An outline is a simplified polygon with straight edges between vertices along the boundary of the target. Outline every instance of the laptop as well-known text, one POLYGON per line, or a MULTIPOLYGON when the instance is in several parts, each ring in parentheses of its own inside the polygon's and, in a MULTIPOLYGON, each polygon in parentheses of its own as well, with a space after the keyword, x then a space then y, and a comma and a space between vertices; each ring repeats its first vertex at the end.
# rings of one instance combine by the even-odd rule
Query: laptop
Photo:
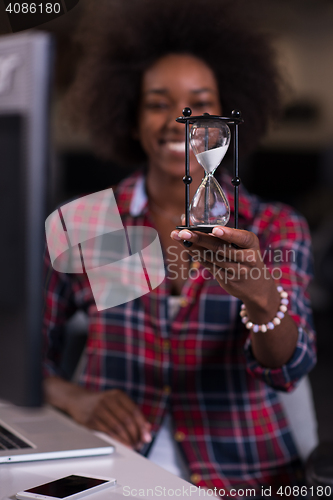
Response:
POLYGON ((0 463, 22 462, 29 461, 107 455, 113 453, 115 449, 113 445, 97 436, 87 429, 77 424, 73 420, 54 409, 47 406, 40 408, 32 408, 18 407, 12 404, 2 403, 0 407, 0 463))

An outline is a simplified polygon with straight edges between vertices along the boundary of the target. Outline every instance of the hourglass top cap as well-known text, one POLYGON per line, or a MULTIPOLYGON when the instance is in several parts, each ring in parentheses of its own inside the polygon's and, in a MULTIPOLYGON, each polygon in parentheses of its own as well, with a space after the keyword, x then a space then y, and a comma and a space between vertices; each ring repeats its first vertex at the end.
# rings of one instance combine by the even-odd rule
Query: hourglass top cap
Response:
POLYGON ((189 122, 191 125, 199 121, 206 120, 220 120, 232 125, 233 124, 238 124, 243 122, 242 115, 239 110, 235 110, 231 112, 231 117, 224 117, 217 115, 210 115, 209 113, 205 113, 202 115, 192 116, 192 111, 189 107, 185 107, 182 112, 183 116, 176 118, 176 122, 183 123, 189 122))

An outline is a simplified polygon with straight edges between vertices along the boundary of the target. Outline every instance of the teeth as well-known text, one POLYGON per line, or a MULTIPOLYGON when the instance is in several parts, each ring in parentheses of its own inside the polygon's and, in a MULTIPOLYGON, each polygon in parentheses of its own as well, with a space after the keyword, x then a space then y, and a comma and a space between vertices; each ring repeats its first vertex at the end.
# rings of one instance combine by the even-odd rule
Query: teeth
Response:
POLYGON ((185 152, 185 142, 168 142, 168 148, 173 151, 178 152, 185 152))

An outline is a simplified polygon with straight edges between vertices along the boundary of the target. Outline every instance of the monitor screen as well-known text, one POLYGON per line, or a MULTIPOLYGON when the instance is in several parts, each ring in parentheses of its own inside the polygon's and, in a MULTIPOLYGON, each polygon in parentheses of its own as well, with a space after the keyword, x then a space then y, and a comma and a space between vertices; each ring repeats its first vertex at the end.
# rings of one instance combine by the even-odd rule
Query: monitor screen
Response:
POLYGON ((41 376, 42 268, 44 241, 44 225, 46 217, 46 186, 49 155, 48 145, 49 105, 49 96, 52 62, 52 42, 48 34, 29 32, 21 35, 8 35, 0 37, 0 226, 1 230, 0 249, 0 398, 25 406, 38 406, 42 403, 41 376))

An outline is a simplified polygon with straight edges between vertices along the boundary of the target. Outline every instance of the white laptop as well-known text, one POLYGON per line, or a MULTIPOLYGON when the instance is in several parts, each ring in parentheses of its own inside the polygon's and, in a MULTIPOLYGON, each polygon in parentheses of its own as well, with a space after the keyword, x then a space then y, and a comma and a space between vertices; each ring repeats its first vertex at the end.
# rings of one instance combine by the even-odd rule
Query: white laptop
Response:
POLYGON ((113 445, 95 435, 87 429, 77 424, 69 418, 52 408, 46 406, 42 408, 25 408, 3 403, 0 407, 0 463, 5 463, 52 459, 81 457, 112 454, 115 449, 113 445))

